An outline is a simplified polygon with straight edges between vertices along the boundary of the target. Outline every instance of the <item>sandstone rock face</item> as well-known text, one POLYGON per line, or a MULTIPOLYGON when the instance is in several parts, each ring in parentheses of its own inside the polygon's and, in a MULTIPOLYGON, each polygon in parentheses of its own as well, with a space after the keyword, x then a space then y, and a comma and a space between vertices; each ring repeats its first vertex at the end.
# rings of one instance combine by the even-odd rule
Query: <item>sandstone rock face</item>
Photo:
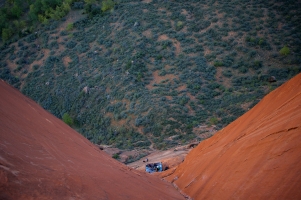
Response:
POLYGON ((177 185, 182 191, 194 199, 301 199, 301 86, 301 73, 280 87, 269 94, 252 109, 209 139, 202 142, 188 154, 184 162, 178 166, 174 172, 170 171, 164 172, 161 176, 177 185))
POLYGON ((185 199, 170 183, 165 182, 154 176, 149 175, 143 172, 137 172, 116 161, 100 150, 86 139, 54 116, 46 111, 34 102, 4 82, 0 80, 0 194, 0 199, 115 199, 185 199))

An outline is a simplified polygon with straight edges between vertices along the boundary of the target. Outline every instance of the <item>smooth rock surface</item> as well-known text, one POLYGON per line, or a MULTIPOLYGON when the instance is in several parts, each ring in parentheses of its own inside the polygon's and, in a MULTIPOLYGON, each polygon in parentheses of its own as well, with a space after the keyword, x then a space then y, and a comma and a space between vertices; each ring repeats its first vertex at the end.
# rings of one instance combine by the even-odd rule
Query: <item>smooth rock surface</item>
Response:
POLYGON ((301 199, 301 73, 289 81, 270 93, 249 111, 212 137, 202 142, 188 154, 184 162, 174 169, 165 172, 160 175, 167 180, 174 183, 182 191, 194 199, 301 199))
POLYGON ((157 177, 141 172, 135 171, 113 159, 71 128, 38 105, 33 101, 23 95, 17 90, 0 80, 0 191, 0 199, 83 199, 95 199, 99 200, 104 199, 173 199, 185 199, 170 183, 161 180, 157 177))

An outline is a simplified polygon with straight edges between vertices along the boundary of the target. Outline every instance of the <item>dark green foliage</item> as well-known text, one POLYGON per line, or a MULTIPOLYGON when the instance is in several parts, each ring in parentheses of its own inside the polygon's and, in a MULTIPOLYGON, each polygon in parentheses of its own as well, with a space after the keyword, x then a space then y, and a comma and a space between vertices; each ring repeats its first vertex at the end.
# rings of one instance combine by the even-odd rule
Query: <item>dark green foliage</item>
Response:
POLYGON ((119 154, 120 156, 120 153, 116 153, 114 154, 113 154, 112 158, 117 159, 121 158, 120 157, 119 154))
MULTIPOLYGON (((74 48, 76 46, 76 42, 72 40, 68 42, 67 41, 66 47, 70 49, 74 48)), ((81 48, 80 46, 79 48, 81 48)))
POLYGON ((220 61, 215 61, 214 64, 215 67, 218 67, 223 66, 223 63, 220 61))
POLYGON ((34 27, 40 22, 46 24, 52 19, 58 20, 65 16, 70 10, 70 6, 73 0, 45 0, 27 1, 15 0, 13 1, 6 1, 0 10, 0 31, 3 43, 8 40, 14 35, 22 37, 27 35, 35 29, 34 27))

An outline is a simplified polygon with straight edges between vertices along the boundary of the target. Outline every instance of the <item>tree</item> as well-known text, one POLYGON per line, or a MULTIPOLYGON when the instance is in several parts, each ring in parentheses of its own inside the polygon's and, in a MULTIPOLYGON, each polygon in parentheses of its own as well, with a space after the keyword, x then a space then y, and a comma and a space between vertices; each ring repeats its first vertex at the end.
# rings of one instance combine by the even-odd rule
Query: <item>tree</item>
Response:
POLYGON ((74 124, 73 120, 68 113, 64 113, 64 114, 62 118, 65 123, 70 126, 72 126, 74 124))
POLYGON ((13 18, 17 18, 17 19, 21 16, 22 12, 22 10, 20 6, 21 5, 19 5, 16 3, 14 3, 13 7, 11 9, 11 14, 13 18))

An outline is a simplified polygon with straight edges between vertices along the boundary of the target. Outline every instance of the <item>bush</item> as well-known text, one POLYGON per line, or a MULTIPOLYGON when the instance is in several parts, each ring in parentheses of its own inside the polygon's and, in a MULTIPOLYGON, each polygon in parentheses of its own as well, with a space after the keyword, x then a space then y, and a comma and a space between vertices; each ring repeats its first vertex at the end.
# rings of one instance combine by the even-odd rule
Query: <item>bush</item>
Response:
POLYGON ((178 21, 176 24, 176 28, 175 26, 176 31, 180 31, 184 26, 184 23, 182 21, 178 21))
POLYGON ((67 27, 66 28, 67 31, 70 31, 74 28, 73 23, 68 23, 67 27))
POLYGON ((286 56, 290 53, 290 49, 286 46, 284 46, 279 52, 280 54, 286 56))
POLYGON ((220 61, 215 61, 214 64, 215 67, 218 67, 223 66, 223 63, 220 61))
POLYGON ((117 159, 119 159, 120 158, 119 153, 114 153, 116 154, 113 154, 112 158, 117 159))
POLYGON ((72 126, 74 124, 73 120, 69 115, 68 113, 64 113, 63 117, 62 118, 65 123, 70 126, 72 126))
POLYGON ((111 0, 103 0, 102 3, 101 10, 104 12, 108 10, 110 10, 114 8, 114 2, 111 0))

